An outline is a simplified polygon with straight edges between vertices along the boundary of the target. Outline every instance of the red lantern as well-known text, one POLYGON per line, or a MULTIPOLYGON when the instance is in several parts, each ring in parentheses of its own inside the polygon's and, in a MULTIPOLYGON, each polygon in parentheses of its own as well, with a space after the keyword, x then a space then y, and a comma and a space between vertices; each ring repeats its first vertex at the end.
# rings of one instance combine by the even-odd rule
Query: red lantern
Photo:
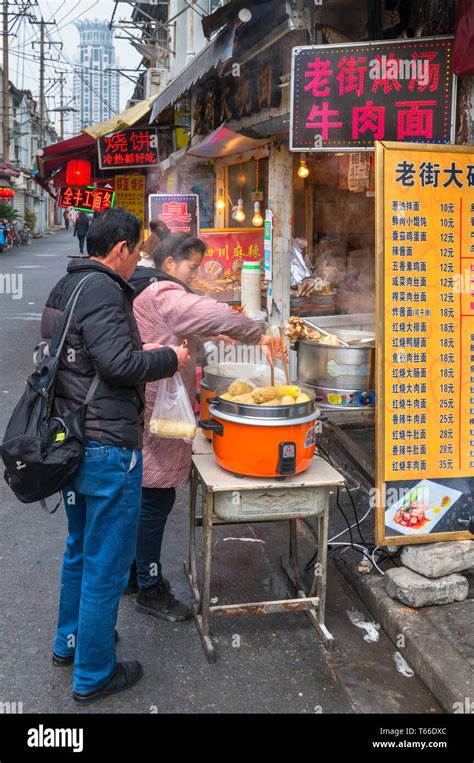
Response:
POLYGON ((89 161, 81 160, 71 160, 67 162, 66 171, 66 181, 68 185, 79 186, 88 186, 91 181, 91 164, 89 161))
POLYGON ((5 188, 3 187, 1 188, 0 189, 0 198, 7 199, 12 199, 15 194, 14 190, 9 188, 5 188))

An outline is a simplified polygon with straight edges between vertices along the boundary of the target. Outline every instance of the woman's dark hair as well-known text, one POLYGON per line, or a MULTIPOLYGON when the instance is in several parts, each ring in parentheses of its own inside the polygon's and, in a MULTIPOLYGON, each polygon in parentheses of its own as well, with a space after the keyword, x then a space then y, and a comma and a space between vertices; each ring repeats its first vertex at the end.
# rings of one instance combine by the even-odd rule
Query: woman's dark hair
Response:
POLYGON ((203 240, 197 237, 188 235, 184 233, 169 234, 171 235, 161 241, 154 255, 154 261, 157 268, 161 269, 165 260, 170 257, 177 263, 191 258, 194 252, 199 251, 202 255, 206 252, 207 247, 203 240))
POLYGON ((146 240, 141 248, 141 252, 145 254, 148 259, 153 259, 158 247, 160 244, 160 239, 155 233, 151 233, 146 240))
POLYGON ((169 236, 171 232, 167 225, 159 218, 155 218, 149 221, 149 227, 151 232, 156 235, 159 240, 163 240, 169 236))
POLYGON ((141 231, 141 225, 139 220, 136 216, 121 208, 117 207, 107 209, 102 212, 91 222, 86 240, 87 246, 88 256, 101 258, 106 257, 114 246, 121 241, 126 241, 130 250, 134 249, 140 239, 141 231))

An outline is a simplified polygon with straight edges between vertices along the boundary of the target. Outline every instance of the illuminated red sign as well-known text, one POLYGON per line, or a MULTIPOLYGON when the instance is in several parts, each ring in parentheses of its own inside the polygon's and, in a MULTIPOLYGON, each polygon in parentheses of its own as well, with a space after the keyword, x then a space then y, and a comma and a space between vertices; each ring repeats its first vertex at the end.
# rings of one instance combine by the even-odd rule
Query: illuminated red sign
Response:
POLYGON ((102 136, 98 140, 98 147, 99 165, 101 169, 118 168, 122 169, 152 166, 159 163, 158 150, 158 140, 156 128, 137 128, 129 129, 102 136))
POLYGON ((374 140, 394 140, 422 143, 448 143, 454 141, 452 116, 455 94, 451 64, 453 42, 451 37, 393 40, 382 42, 297 47, 293 49, 290 144, 291 150, 300 151, 374 149, 374 140))
POLYGON ((80 210, 87 211, 95 211, 99 212, 114 206, 114 192, 103 188, 89 188, 69 186, 59 189, 57 202, 59 207, 73 207, 80 210))
POLYGON ((199 207, 197 194, 149 194, 149 220, 158 218, 164 222, 172 232, 184 232, 191 236, 199 236, 199 207))

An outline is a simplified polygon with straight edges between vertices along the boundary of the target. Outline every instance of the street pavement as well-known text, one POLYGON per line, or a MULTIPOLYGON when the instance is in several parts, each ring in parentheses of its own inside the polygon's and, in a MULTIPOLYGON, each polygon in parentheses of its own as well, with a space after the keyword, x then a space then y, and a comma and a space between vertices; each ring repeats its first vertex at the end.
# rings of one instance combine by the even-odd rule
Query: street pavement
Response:
MULTIPOLYGON (((0 490, 0 702, 23 702, 23 712, 46 713, 225 713, 439 713, 439 705, 417 676, 407 677, 396 668, 395 647, 382 630, 377 642, 365 640, 366 631, 352 623, 347 612, 359 612, 365 623, 373 619, 331 563, 328 578, 327 624, 338 644, 332 655, 325 651, 304 613, 244 617, 212 621, 212 630, 217 646, 217 663, 207 664, 193 622, 172 624, 135 612, 132 595, 123 597, 118 618, 118 659, 139 659, 144 665, 144 678, 134 689, 85 708, 78 708, 70 697, 72 669, 52 667, 51 652, 55 626, 60 566, 66 535, 65 517, 61 509, 50 517, 37 505, 20 505, 1 479, 0 490)), ((32 368, 32 351, 39 338, 39 323, 44 301, 55 282, 64 274, 70 255, 78 253, 77 240, 64 231, 33 241, 31 246, 0 253, 0 316, 1 326, 0 431, 2 435, 12 410, 23 389, 24 380, 32 368)), ((287 543, 287 523, 273 523, 217 528, 214 541, 212 595, 221 603, 286 598, 288 594, 278 563, 287 543), (227 536, 259 538, 265 543, 225 543, 227 536)), ((188 491, 181 489, 165 535, 163 566, 177 596, 190 603, 191 599, 182 568, 187 551, 188 491)), ((300 542, 303 561, 313 555, 311 538, 304 533, 300 542)))

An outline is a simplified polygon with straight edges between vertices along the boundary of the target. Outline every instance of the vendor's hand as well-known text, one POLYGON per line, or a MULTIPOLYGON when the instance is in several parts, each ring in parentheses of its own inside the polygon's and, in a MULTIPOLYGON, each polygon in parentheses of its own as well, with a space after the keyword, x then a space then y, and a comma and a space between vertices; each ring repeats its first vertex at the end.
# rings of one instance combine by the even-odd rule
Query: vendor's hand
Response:
MULTIPOLYGON (((273 348, 274 358, 281 360, 288 360, 288 353, 285 345, 278 337, 273 337, 273 348)), ((262 335, 260 339, 259 344, 262 348, 268 360, 269 364, 273 366, 272 351, 272 340, 270 336, 266 335, 262 335)))
POLYGON ((226 335, 218 335, 214 337, 213 336, 213 341, 222 341, 226 344, 231 345, 235 345, 237 342, 233 339, 226 335))
POLYGON ((190 360, 190 356, 186 340, 182 345, 176 346, 170 345, 170 349, 174 350, 178 358, 178 371, 182 370, 182 369, 190 360))

